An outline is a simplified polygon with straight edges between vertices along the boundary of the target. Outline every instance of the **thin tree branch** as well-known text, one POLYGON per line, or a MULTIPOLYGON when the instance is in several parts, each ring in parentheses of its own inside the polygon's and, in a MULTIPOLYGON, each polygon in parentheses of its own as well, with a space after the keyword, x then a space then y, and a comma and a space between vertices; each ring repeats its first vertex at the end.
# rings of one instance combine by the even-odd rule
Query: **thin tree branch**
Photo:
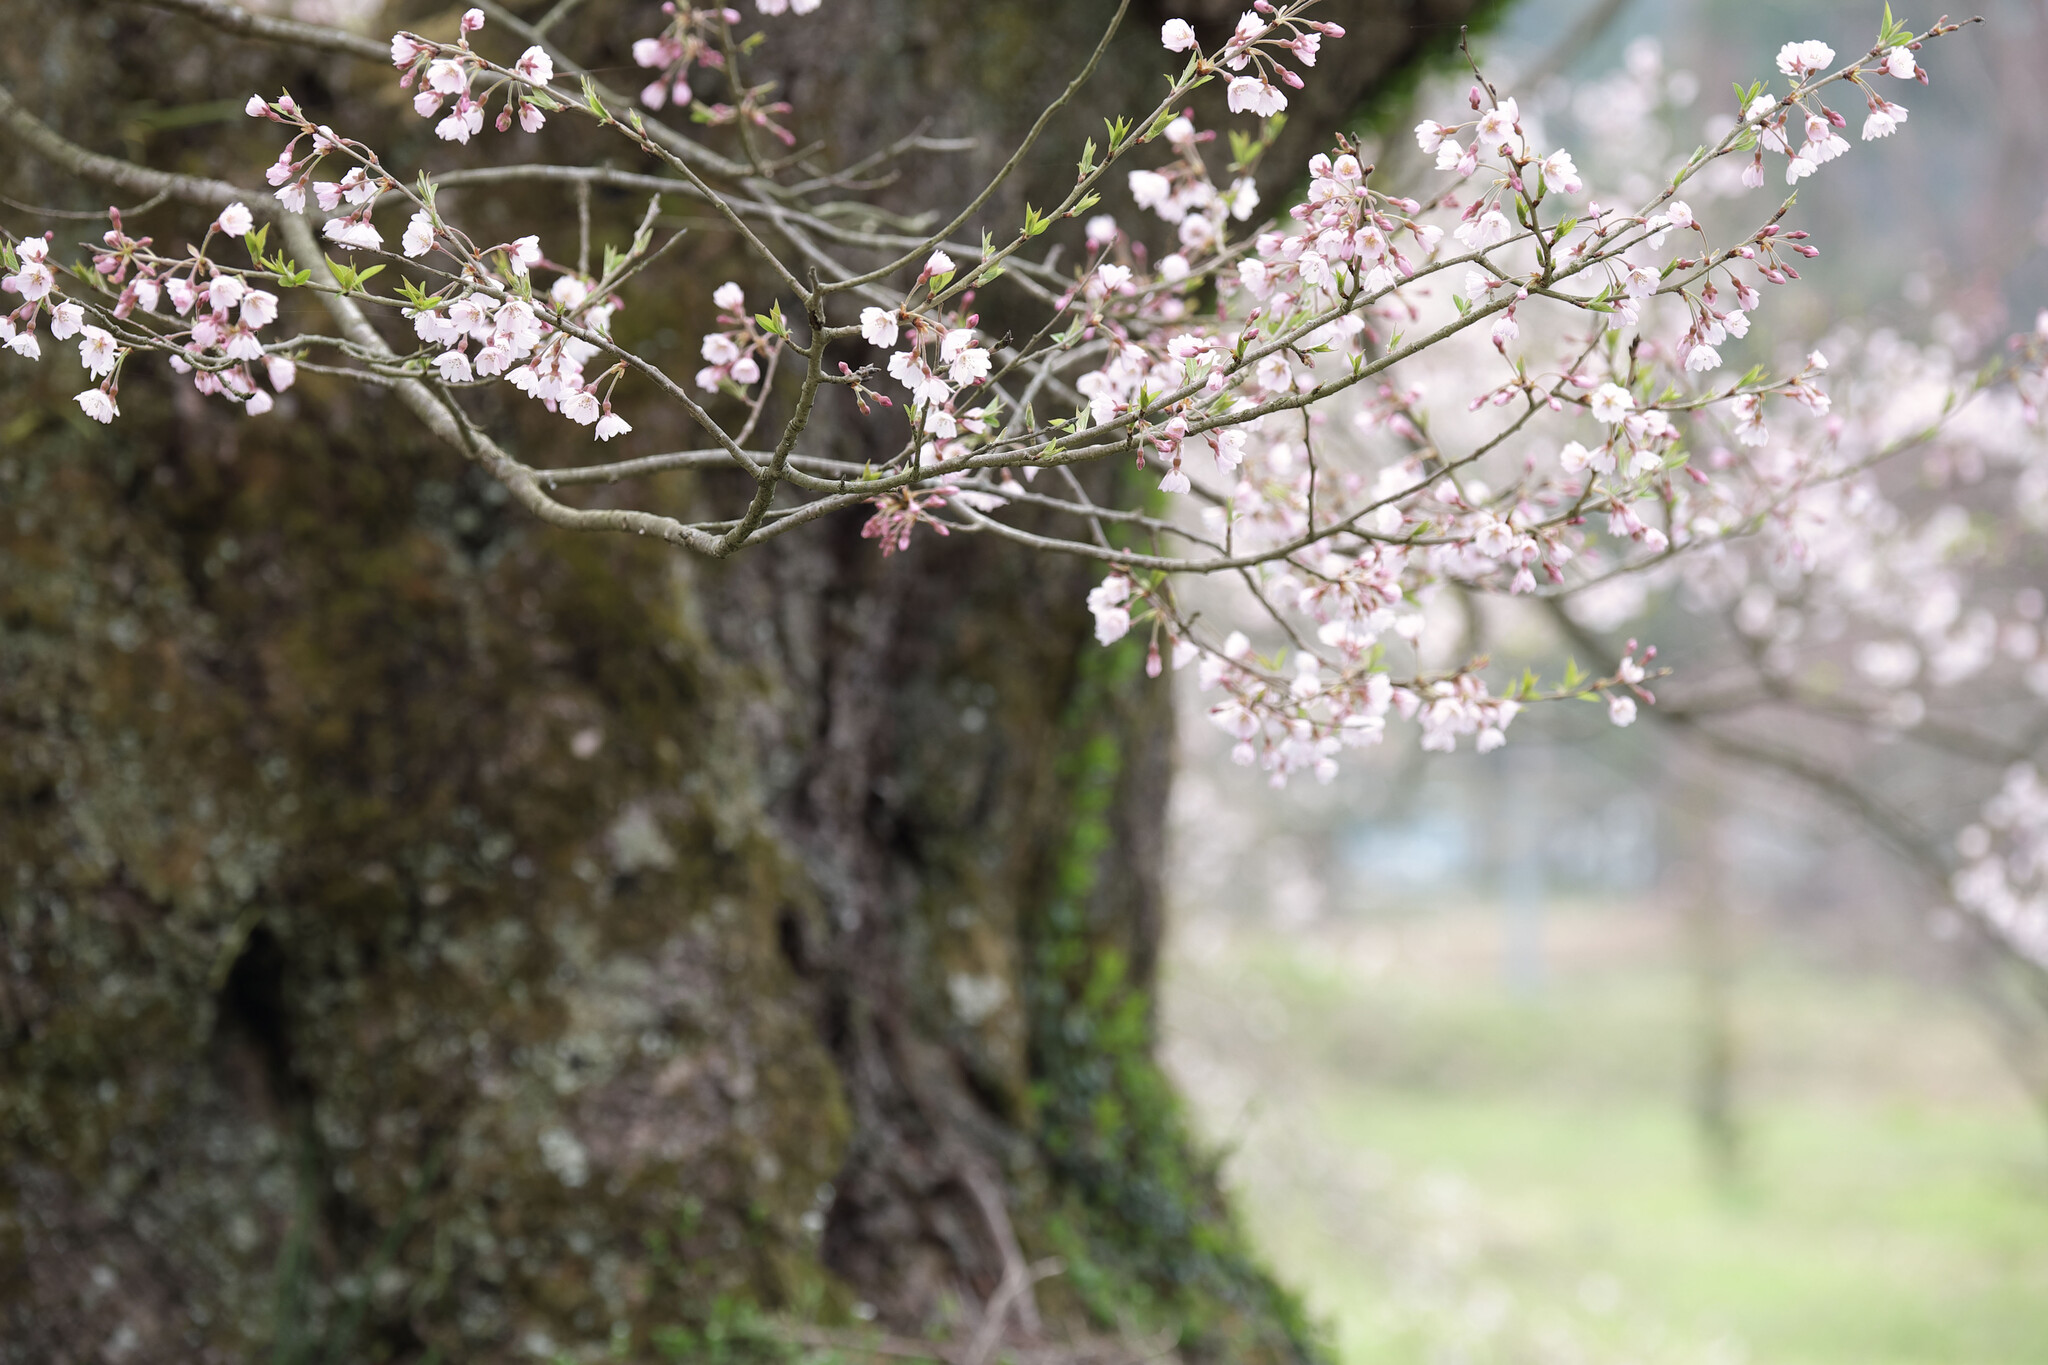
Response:
POLYGON ((333 52, 386 64, 390 61, 389 45, 338 28, 254 13, 228 0, 126 0, 126 3, 187 15, 225 33, 313 50, 333 52))

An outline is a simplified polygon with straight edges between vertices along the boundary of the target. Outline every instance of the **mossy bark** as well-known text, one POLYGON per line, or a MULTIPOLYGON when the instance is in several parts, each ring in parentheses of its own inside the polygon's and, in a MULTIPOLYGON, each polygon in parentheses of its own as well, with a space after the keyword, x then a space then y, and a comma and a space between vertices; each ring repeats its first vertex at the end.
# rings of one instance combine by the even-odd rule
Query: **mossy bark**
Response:
MULTIPOLYGON (((1132 646, 1097 651, 1081 606, 1091 568, 954 536, 885 560, 845 522, 718 565, 639 542, 541 528, 376 394, 310 374, 269 419, 236 420, 146 363, 123 377, 121 423, 94 427, 68 401, 76 370, 5 362, 0 432, 0 1362, 460 1360, 713 1353, 760 1310, 831 1322, 865 1301, 900 1331, 969 1324, 1014 1257, 1066 1259, 1036 1296, 1048 1337, 1171 1326, 1189 1355, 1286 1361, 1315 1351, 1297 1310, 1252 1264, 1150 1052, 1170 713, 1132 646)), ((79 142, 243 180, 276 153, 263 128, 206 120, 208 103, 272 88, 435 155, 384 72, 315 65, 139 8, 0 0, 5 30, 40 35, 0 57, 7 83, 79 142)), ((918 120, 989 137, 990 152, 917 167, 900 206, 961 198, 1077 65, 1108 8, 1079 0, 983 0, 966 23, 938 0, 835 0, 785 39, 778 77, 837 149, 856 152, 918 120)), ((1360 4, 1331 7, 1350 26, 1296 126, 1329 125, 1472 7, 1458 1, 1360 4)), ((1155 90, 1157 15, 1142 5, 1104 71, 988 220, 998 228, 1061 185, 1081 136, 1155 90)), ((746 263, 707 233, 630 304, 621 332, 681 370, 717 282, 746 263)), ((565 40, 617 64, 652 8, 592 1, 565 40)), ((0 147, 8 198, 81 209, 104 198, 0 147)), ((512 406, 490 412, 531 453, 562 439, 560 423, 512 406)), ((731 490, 681 478, 633 495, 692 507, 731 490)), ((167 206, 131 225, 179 244, 204 218, 167 206)), ((574 237, 571 206, 532 203, 551 245, 574 237)), ((857 449, 859 419, 828 410, 819 433, 857 449)), ((600 195, 597 222, 618 232, 640 205, 600 195)))

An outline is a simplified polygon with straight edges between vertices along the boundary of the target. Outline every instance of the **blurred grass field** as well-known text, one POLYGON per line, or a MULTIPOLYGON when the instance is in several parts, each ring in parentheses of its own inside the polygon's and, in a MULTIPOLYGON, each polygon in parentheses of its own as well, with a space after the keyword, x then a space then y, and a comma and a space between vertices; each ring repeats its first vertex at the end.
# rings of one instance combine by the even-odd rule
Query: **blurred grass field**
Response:
POLYGON ((1208 1140, 1231 1150, 1224 1169, 1253 1235, 1283 1279, 1303 1292, 1347 1363, 1754 1361, 1759 1365, 2019 1365, 2048 1361, 2048 1124, 2003 1070, 1982 1021, 1946 990, 1807 965, 1758 943, 1744 950, 1728 996, 1736 1157, 1725 1171, 1712 1160, 1694 1109, 1704 1015, 1679 926, 1644 910, 1594 907, 1548 915, 1541 987, 1512 989, 1503 981, 1501 922, 1484 908, 1411 920, 1360 918, 1288 933, 1225 914, 1192 912, 1177 925, 1162 1005, 1168 1056, 1208 1140))

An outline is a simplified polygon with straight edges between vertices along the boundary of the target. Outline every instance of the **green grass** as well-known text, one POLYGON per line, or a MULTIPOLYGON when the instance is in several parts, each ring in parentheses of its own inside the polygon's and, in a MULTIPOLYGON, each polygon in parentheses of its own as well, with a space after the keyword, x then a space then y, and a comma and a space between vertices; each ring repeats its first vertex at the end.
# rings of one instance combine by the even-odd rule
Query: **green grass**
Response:
MULTIPOLYGON (((2048 1361, 2048 1128, 2002 1074, 1973 1019, 1937 991, 1776 963, 1744 968, 1733 989, 1740 1155, 1733 1177, 1718 1178, 1689 1109, 1700 1010, 1670 935, 1620 955, 1559 964, 1544 991, 1522 999, 1501 988, 1485 954, 1409 950, 1386 971, 1361 970, 1381 949, 1359 935, 1288 938, 1207 921, 1170 965, 1165 999, 1170 1055, 1211 1138, 1238 1146, 1227 1169, 1251 1232, 1279 1272, 1332 1324, 1347 1362, 1748 1361, 1771 1365, 2019 1365, 2048 1361)), ((1485 937, 1477 918, 1439 933, 1485 937)), ((1577 925, 1586 944, 1601 939, 1596 916, 1577 925)))

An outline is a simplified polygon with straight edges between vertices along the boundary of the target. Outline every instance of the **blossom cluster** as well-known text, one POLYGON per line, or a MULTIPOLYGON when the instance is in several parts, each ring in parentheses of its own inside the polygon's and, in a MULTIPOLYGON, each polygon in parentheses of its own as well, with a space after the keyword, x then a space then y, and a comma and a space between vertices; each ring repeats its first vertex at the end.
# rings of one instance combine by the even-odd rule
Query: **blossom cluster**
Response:
POLYGON ((429 119, 449 108, 434 128, 439 139, 463 144, 481 132, 491 100, 502 92, 505 100, 494 124, 499 133, 507 131, 516 123, 526 133, 537 133, 546 123, 546 112, 560 107, 546 91, 556 74, 551 56, 539 45, 528 46, 506 74, 498 75, 470 48, 469 35, 483 28, 487 18, 481 9, 471 8, 460 17, 458 42, 444 45, 405 31, 392 36, 390 48, 391 62, 403 72, 401 87, 410 87, 416 79, 420 88, 412 101, 416 114, 429 119), (481 93, 476 88, 480 76, 486 83, 481 93))
MULTIPOLYGON (((1076 520, 1086 533, 1051 543, 1109 562, 1089 601, 1103 642, 1148 629, 1155 668, 1194 661, 1243 757, 1275 774, 1329 773, 1342 748, 1379 740, 1391 714, 1415 723, 1427 748, 1498 747, 1522 707, 1553 696, 1604 697, 1618 726, 1652 700, 1635 646, 1605 675, 1495 688, 1482 658, 1441 659, 1430 612, 1449 593, 1565 600, 1714 551, 1735 537, 1819 552, 1810 524, 1857 485, 1820 450, 1773 437, 1777 413, 1829 420, 1826 358, 1728 379, 1723 352, 1742 346, 1768 287, 1789 285, 1819 248, 1780 211, 1730 237, 1707 222, 1717 164, 1748 185, 1766 152, 1785 155, 1797 181, 1848 149, 1826 90, 1862 91, 1868 139, 1885 136, 1906 116, 1874 82, 1928 79, 1915 55, 1926 38, 1895 32, 1832 74, 1827 44, 1791 43, 1778 58, 1788 93, 1746 90, 1724 136, 1646 193, 1588 191, 1596 176, 1476 70, 1463 117, 1413 130, 1439 182, 1388 186, 1367 147, 1341 137, 1306 163, 1306 195, 1263 225, 1252 172, 1276 129, 1231 136, 1232 161, 1219 177, 1192 92, 1220 78, 1230 115, 1272 120, 1344 30, 1310 17, 1311 0, 1256 0, 1213 50, 1180 18, 1159 35, 1188 64, 1150 116, 1111 122, 1108 149, 1086 148, 1071 193, 1004 243, 846 234, 789 188, 756 200, 746 178, 778 175, 746 141, 752 127, 792 140, 767 85, 747 81, 739 10, 670 2, 661 31, 634 44, 648 109, 688 105, 693 124, 741 139, 731 160, 609 105, 586 76, 579 100, 553 93, 558 60, 538 43, 503 65, 479 49, 483 11, 464 12, 452 42, 399 32, 389 54, 417 112, 458 145, 495 122, 538 133, 552 113, 591 118, 723 205, 732 224, 766 220, 844 251, 888 251, 894 263, 809 291, 757 236, 747 237, 783 282, 762 313, 736 280, 716 287, 692 387, 618 344, 609 325, 652 246, 648 224, 595 275, 550 261, 536 234, 478 241, 442 210, 433 178, 394 175, 371 145, 313 121, 288 94, 247 106, 290 136, 268 173, 281 214, 320 213, 320 235, 355 262, 319 279, 268 248, 239 204, 217 226, 247 243, 251 266, 227 266, 208 240, 181 262, 110 233, 94 299, 59 300, 47 239, 28 239, 9 256, 7 345, 32 355, 40 309, 74 307, 52 326, 80 331, 110 419, 122 356, 165 350, 205 388, 262 408, 250 366, 260 361, 281 388, 307 343, 264 344, 255 333, 278 315, 273 283, 380 300, 410 323, 410 338, 334 343, 338 362, 447 393, 503 381, 607 441, 633 431, 612 400, 629 376, 678 403, 737 465, 768 481, 744 515, 677 532, 722 554, 810 519, 806 501, 867 509, 866 535, 899 554, 923 527, 1044 539, 999 516, 1021 506, 1076 520), (905 418, 901 452, 851 479, 799 446, 801 416, 769 453, 743 449, 773 395, 785 355, 802 371, 801 415, 818 389, 844 385, 863 413, 905 418), (1177 599, 1180 574, 1238 574, 1289 638, 1270 653, 1202 628, 1177 599), (1141 509, 1107 509, 1033 477, 1074 462, 1122 456, 1155 475, 1159 498, 1141 509), (984 332, 975 298, 1009 273, 1049 314, 1030 339, 984 332), (1065 219, 1081 225, 1086 251, 1064 270, 1025 251, 1065 219), (1114 185, 1161 227, 1124 228, 1100 199, 1114 185), (733 103, 711 104, 690 82, 715 71, 733 103), (732 185, 708 191, 700 167, 730 165, 732 185), (712 413, 737 400, 746 420, 730 433, 712 413), (396 264, 399 291, 377 294, 369 278, 396 264), (393 252, 377 216, 405 215, 393 252)), ((759 0, 761 15, 814 12, 818 0, 759 0)), ((845 187, 794 163, 828 194, 845 187)), ((821 247, 812 268, 842 269, 821 247)))
POLYGON ((2001 789, 1982 808, 1979 821, 1965 827, 1956 837, 1956 849, 1963 862, 1952 882, 1956 902, 1979 915, 2004 941, 2036 963, 2048 968, 2048 788, 2032 764, 2017 764, 2008 771, 2001 789))
MULTIPOLYGON (((1669 190, 1633 214, 1595 200, 1570 203, 1554 230, 1544 230, 1544 207, 1582 196, 1586 181, 1571 150, 1542 145, 1515 102, 1481 82, 1470 91, 1471 119, 1418 125, 1416 144, 1473 191, 1445 190, 1424 204, 1380 192, 1348 143, 1314 159, 1294 229, 1261 233, 1233 256, 1239 324, 1188 328, 1170 305, 1189 273, 1201 271, 1205 232, 1148 280, 1119 281, 1127 306, 1098 321, 1110 335, 1101 364, 1076 382, 1097 425, 1126 418, 1164 464, 1163 493, 1202 492, 1201 522, 1227 562, 1247 558, 1266 609, 1302 620, 1291 683, 1243 666, 1244 652, 1209 651, 1211 682, 1237 676, 1240 685, 1211 715, 1240 739, 1238 757, 1284 772, 1326 767, 1333 753, 1312 750, 1378 732, 1371 692, 1321 714, 1308 702, 1377 676, 1385 649, 1423 634, 1422 608, 1443 586, 1564 595, 1789 516, 1801 498, 1832 497, 1838 475, 1790 451, 1726 452, 1766 446, 1773 399, 1824 419, 1831 408, 1819 351, 1781 379, 1699 388, 1724 363, 1721 348, 1746 337, 1764 287, 1799 279, 1793 260, 1818 254, 1807 235, 1771 219, 1746 238, 1717 248, 1691 206, 1669 190), (1420 389, 1383 381, 1355 412, 1354 429, 1385 452, 1369 477, 1301 403, 1398 344, 1403 328, 1456 327, 1487 316, 1490 348, 1512 368, 1470 399, 1472 410, 1508 408, 1508 438, 1481 444, 1523 453, 1523 469, 1498 486, 1432 439, 1420 389), (1523 329, 1525 310, 1563 303, 1594 315, 1600 330, 1558 337, 1578 350, 1539 369, 1523 329), (1191 438, 1207 437, 1218 484, 1191 485, 1179 455, 1191 438), (1541 448, 1533 418, 1576 414, 1596 427, 1541 448), (1454 315, 1420 279, 1451 265, 1464 268, 1454 315), (1333 611, 1352 582, 1392 579, 1366 611, 1333 611), (1653 340, 1652 323, 1682 306, 1683 330, 1653 340), (1558 282, 1576 275, 1599 285, 1566 293, 1558 282)), ((1497 745, 1514 713, 1468 672, 1393 688, 1390 697, 1437 748, 1471 733, 1483 749, 1497 745)), ((1753 98, 1714 156, 1766 148, 1798 155, 1779 135, 1794 111, 1829 117, 1817 94, 1832 50, 1804 42, 1780 54, 1791 94, 1753 98)), ((1130 174, 1133 202, 1169 220, 1213 201, 1189 122, 1167 134, 1181 157, 1169 167, 1130 174)), ((1114 639, 1144 618, 1139 599, 1171 643, 1179 630, 1168 591, 1111 574, 1090 598, 1102 639, 1114 639)), ((1874 74, 1926 80, 1910 53, 1917 44, 1886 44, 1833 78, 1865 89, 1875 117, 1895 109, 1868 84, 1874 74)), ((1614 724, 1633 721, 1645 674, 1632 646, 1615 674, 1579 689, 1607 693, 1614 724)), ((1815 166, 1845 151, 1810 123, 1807 153, 1815 166)))
POLYGON ((699 389, 714 393, 726 381, 745 389, 759 382, 763 376, 761 359, 770 356, 774 350, 773 339, 762 334, 746 311, 744 291, 738 283, 729 280, 712 293, 712 301, 719 311, 718 320, 725 325, 723 329, 704 335, 699 353, 707 363, 694 377, 699 389))
MULTIPOLYGON (((893 310, 873 305, 862 310, 858 332, 868 345, 892 351, 886 363, 887 374, 909 394, 911 412, 918 430, 928 437, 923 457, 928 464, 937 458, 941 443, 955 443, 964 432, 971 437, 985 434, 986 405, 966 409, 962 405, 992 373, 992 353, 977 334, 978 315, 941 312, 934 314, 912 308, 906 305, 893 310)), ((941 291, 958 269, 953 259, 942 250, 930 255, 912 290, 941 291)))
MULTIPOLYGON (((1301 6, 1277 7, 1268 0, 1254 0, 1253 8, 1242 13, 1216 61, 1221 68, 1232 73, 1225 95, 1231 112, 1269 117, 1285 110, 1289 101, 1282 87, 1303 89, 1304 79, 1284 63, 1289 60, 1307 69, 1315 66, 1323 38, 1343 38, 1345 30, 1338 24, 1301 18, 1301 6)), ((1198 47, 1198 38, 1191 24, 1175 17, 1162 25, 1161 43, 1169 52, 1189 51, 1198 47)))
POLYGON ((272 392, 283 392, 296 382, 297 364, 286 349, 271 349, 258 334, 279 319, 280 296, 253 284, 249 273, 227 267, 208 253, 217 236, 243 240, 253 228, 253 216, 243 203, 228 204, 186 261, 167 260, 153 253, 153 238, 127 235, 117 210, 92 259, 92 274, 101 291, 68 296, 51 264, 48 237, 25 237, 0 253, 9 272, 0 282, 0 291, 22 298, 22 304, 0 318, 0 343, 31 361, 41 357, 38 324, 46 311, 53 340, 76 340, 79 362, 96 384, 75 395, 82 412, 100 423, 110 423, 118 414, 120 369, 136 346, 100 321, 117 328, 153 321, 160 325, 148 334, 151 349, 167 352, 172 370, 191 375, 198 392, 238 402, 251 417, 274 407, 272 392), (269 389, 254 378, 259 365, 269 389))
MULTIPOLYGON (((700 6, 668 0, 661 7, 668 20, 660 34, 636 40, 631 50, 636 66, 658 73, 638 94, 642 105, 655 111, 671 105, 692 110, 692 116, 711 126, 726 126, 741 122, 764 129, 787 145, 794 145, 794 134, 776 119, 790 111, 789 103, 765 99, 770 86, 740 87, 738 105, 698 100, 690 83, 693 69, 730 74, 731 68, 727 47, 733 26, 741 22, 741 12, 727 6, 700 6)), ((818 11, 822 0, 755 0, 757 10, 764 16, 807 15, 818 11)))

